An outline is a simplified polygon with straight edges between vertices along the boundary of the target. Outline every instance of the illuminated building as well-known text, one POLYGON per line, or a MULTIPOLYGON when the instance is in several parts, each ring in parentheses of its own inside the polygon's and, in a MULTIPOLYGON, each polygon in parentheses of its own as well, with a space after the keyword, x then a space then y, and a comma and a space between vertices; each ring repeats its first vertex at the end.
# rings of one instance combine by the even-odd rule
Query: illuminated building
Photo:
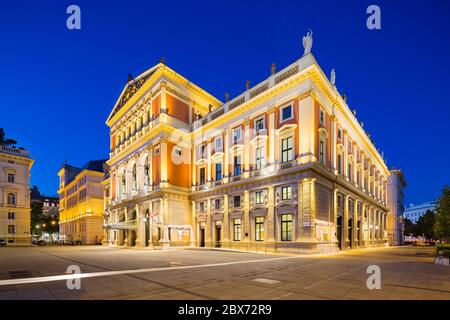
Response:
POLYGON ((310 52, 278 73, 272 67, 272 74, 265 80, 253 87, 231 100, 223 103, 164 64, 160 63, 127 83, 106 122, 110 129, 110 172, 104 183, 108 190, 105 205, 105 241, 117 246, 192 246, 217 247, 246 250, 288 252, 325 251, 363 246, 383 245, 387 240, 386 221, 388 212, 386 194, 388 170, 381 156, 335 86, 327 78, 310 52))
POLYGON ((29 156, 29 152, 21 148, 5 146, 0 146, 0 240, 2 244, 11 245, 26 245, 30 244, 30 194, 29 189, 30 171, 34 161, 29 156))
POLYGON ((434 201, 429 201, 431 202, 427 202, 417 205, 411 204, 405 209, 404 213, 404 217, 408 219, 413 223, 417 223, 420 218, 421 217, 425 215, 427 211, 435 211, 436 207, 436 202, 434 201))
POLYGON ((59 202, 59 230, 61 239, 71 241, 78 241, 82 244, 97 244, 102 242, 103 238, 103 209, 104 201, 103 196, 104 188, 102 184, 104 177, 104 172, 108 169, 105 166, 105 160, 88 161, 83 168, 78 168, 64 163, 58 174, 60 181, 60 187, 58 191, 60 199, 59 202))

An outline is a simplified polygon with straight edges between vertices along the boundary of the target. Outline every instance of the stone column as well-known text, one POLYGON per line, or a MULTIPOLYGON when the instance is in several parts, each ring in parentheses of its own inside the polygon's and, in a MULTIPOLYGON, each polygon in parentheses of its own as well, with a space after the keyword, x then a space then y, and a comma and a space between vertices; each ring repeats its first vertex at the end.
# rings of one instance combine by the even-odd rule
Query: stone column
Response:
POLYGON ((337 146, 336 137, 336 129, 337 131, 336 122, 336 117, 334 114, 330 116, 331 123, 330 134, 330 144, 331 142, 330 151, 330 156, 331 168, 334 173, 336 170, 336 144, 337 146))
POLYGON ((224 244, 229 247, 229 229, 230 231, 229 222, 229 200, 228 195, 224 195, 223 202, 223 214, 222 233, 223 239, 222 244, 224 244))
POLYGON ((197 232, 198 228, 197 214, 196 209, 196 203, 195 201, 191 201, 192 215, 191 220, 192 220, 191 225, 192 227, 190 231, 190 246, 197 246, 196 237, 197 232))
MULTIPOLYGON (((302 231, 299 240, 304 241, 316 241, 315 234, 316 207, 315 202, 315 178, 304 178, 298 185, 299 192, 298 205, 298 210, 297 219, 301 220, 302 231)), ((292 235, 295 237, 295 234, 292 235)))
POLYGON ((310 162, 315 160, 315 142, 316 138, 315 127, 315 104, 314 100, 312 96, 307 96, 300 100, 299 99, 298 116, 301 121, 299 121, 299 125, 298 148, 300 155, 298 159, 299 163, 305 163, 310 162))
POLYGON ((354 204, 353 213, 353 231, 354 247, 355 245, 359 246, 360 244, 360 238, 358 228, 358 219, 360 218, 359 215, 358 208, 360 200, 356 199, 354 204))
POLYGON ((251 138, 250 131, 250 122, 247 118, 244 122, 243 126, 244 134, 244 140, 243 161, 243 176, 244 178, 248 178, 250 174, 250 152, 252 148, 251 144, 250 143, 250 136, 251 138))
POLYGON ((344 248, 348 248, 350 240, 349 241, 348 234, 349 231, 348 231, 349 207, 350 197, 347 195, 345 195, 344 208, 344 213, 343 224, 344 228, 343 233, 343 240, 344 248))
MULTIPOLYGON (((129 231, 125 230, 122 230, 122 235, 124 238, 123 245, 126 247, 130 246, 129 245, 129 235, 130 237, 129 231)), ((126 207, 125 206, 124 211, 125 219, 123 220, 127 221, 128 219, 128 211, 126 207)))
POLYGON ((266 227, 265 225, 266 230, 265 241, 269 243, 274 243, 276 238, 276 228, 275 209, 274 207, 275 203, 275 199, 274 186, 270 184, 267 188, 267 206, 266 227))
POLYGON ((333 193, 333 205, 332 209, 333 211, 333 215, 332 220, 333 218, 334 232, 332 238, 332 240, 335 244, 337 248, 339 239, 337 239, 337 227, 338 207, 338 193, 339 189, 338 188, 334 188, 333 193))
POLYGON ((275 132, 275 112, 276 111, 272 110, 268 113, 268 133, 269 141, 268 145, 269 153, 269 158, 268 165, 272 167, 275 163, 275 156, 276 152, 275 147, 275 141, 276 137, 275 132))
POLYGON ((136 247, 144 247, 146 246, 145 239, 145 218, 140 206, 136 203, 136 208, 137 228, 136 247))
POLYGON ((163 237, 160 239, 159 244, 164 248, 170 247, 169 232, 169 231, 167 226, 169 222, 168 217, 168 206, 167 199, 161 197, 160 202, 160 210, 159 214, 161 218, 161 224, 163 231, 163 237))
POLYGON ((249 212, 250 208, 250 198, 249 191, 245 189, 244 194, 243 215, 244 220, 243 223, 244 223, 243 230, 243 242, 249 242, 251 241, 250 228, 250 216, 249 212))

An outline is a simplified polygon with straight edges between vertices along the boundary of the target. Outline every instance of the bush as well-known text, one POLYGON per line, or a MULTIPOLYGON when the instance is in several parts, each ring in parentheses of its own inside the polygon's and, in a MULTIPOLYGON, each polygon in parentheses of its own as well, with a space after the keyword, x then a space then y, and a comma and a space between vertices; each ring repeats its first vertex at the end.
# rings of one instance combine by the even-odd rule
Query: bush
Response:
POLYGON ((440 244, 436 245, 436 256, 440 256, 441 251, 443 256, 450 258, 450 244, 440 244))

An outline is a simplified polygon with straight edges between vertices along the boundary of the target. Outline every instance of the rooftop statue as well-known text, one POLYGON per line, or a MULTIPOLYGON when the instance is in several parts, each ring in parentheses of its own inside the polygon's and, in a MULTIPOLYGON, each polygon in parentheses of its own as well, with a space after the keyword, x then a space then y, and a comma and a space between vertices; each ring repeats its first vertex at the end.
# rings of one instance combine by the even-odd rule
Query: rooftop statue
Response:
POLYGON ((311 29, 309 29, 307 34, 305 37, 304 35, 302 40, 303 44, 304 50, 304 55, 305 55, 311 52, 313 41, 312 35, 313 33, 311 29))

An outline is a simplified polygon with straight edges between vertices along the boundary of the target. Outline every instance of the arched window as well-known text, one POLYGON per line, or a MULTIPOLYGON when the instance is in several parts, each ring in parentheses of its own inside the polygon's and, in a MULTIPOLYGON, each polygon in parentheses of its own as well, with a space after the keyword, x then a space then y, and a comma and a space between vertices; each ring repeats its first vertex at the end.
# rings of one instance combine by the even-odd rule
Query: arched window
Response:
POLYGON ((144 171, 145 177, 145 185, 148 186, 150 185, 150 169, 149 156, 147 156, 145 163, 144 171))
POLYGON ((322 129, 319 133, 319 162, 324 165, 326 165, 327 153, 327 135, 326 131, 322 129))
POLYGON ((132 179, 133 187, 136 191, 137 187, 137 173, 136 164, 134 164, 132 174, 132 179))
POLYGON ((16 198, 15 194, 11 193, 8 193, 7 198, 7 204, 10 205, 16 205, 16 198))
POLYGON ((125 171, 124 171, 121 178, 121 192, 123 196, 126 192, 126 180, 125 171))

